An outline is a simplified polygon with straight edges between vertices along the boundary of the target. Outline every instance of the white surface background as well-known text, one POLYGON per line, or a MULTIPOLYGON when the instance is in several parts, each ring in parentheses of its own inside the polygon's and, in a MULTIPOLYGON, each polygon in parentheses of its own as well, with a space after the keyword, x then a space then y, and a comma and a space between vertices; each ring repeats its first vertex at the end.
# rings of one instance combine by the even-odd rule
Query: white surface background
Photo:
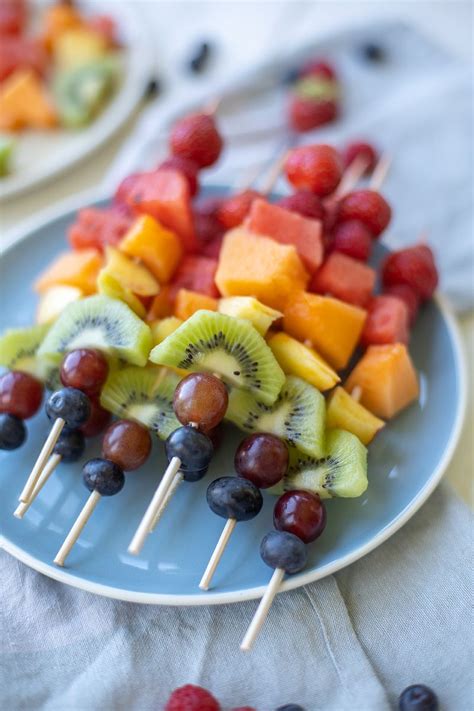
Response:
MULTIPOLYGON (((277 56, 282 47, 289 49, 309 40, 314 40, 330 31, 380 18, 398 18, 412 23, 473 66, 473 7, 471 2, 457 0, 386 2, 375 0, 368 2, 330 0, 307 2, 295 0, 260 2, 245 1, 193 2, 176 0, 171 2, 132 0, 137 12, 144 13, 156 54, 156 73, 164 82, 163 100, 175 93, 185 94, 191 83, 221 81, 229 72, 250 67, 263 57, 277 56), (192 46, 203 39, 211 41, 216 48, 210 68, 199 78, 188 78, 182 68, 192 46)), ((2 237, 8 238, 7 231, 35 212, 79 191, 90 188, 100 183, 122 143, 130 135, 139 111, 108 144, 69 173, 28 194, 0 206, 0 224, 2 237)), ((464 317, 461 325, 469 353, 471 393, 467 427, 447 477, 467 500, 472 495, 469 477, 473 459, 472 440, 473 419, 472 398, 474 335, 474 319, 473 315, 464 317)), ((101 3, 104 12, 111 11, 120 0, 101 3)))

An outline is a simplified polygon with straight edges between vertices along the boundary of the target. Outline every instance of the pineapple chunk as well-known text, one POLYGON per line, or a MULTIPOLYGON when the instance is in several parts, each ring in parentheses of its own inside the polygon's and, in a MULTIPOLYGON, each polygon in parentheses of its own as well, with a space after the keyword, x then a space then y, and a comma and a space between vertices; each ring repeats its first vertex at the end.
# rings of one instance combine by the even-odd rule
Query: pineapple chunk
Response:
POLYGON ((103 57, 107 50, 107 45, 106 38, 94 30, 82 27, 69 29, 61 33, 54 42, 53 49, 54 59, 58 67, 62 70, 69 70, 90 63, 103 57))
POLYGON ((99 293, 122 301, 128 305, 140 318, 144 319, 146 315, 146 310, 143 304, 133 292, 125 287, 110 273, 104 268, 99 274, 97 285, 99 293))
POLYGON ((111 275, 126 289, 139 296, 154 296, 159 292, 160 288, 159 283, 150 271, 142 264, 138 264, 131 258, 117 249, 109 246, 106 249, 106 264, 103 272, 111 275))
POLYGON ((283 316, 282 313, 263 304, 254 297, 246 296, 236 296, 220 299, 218 307, 218 311, 229 316, 249 320, 259 333, 265 335, 273 322, 283 316))
POLYGON ((40 324, 45 324, 54 321, 69 304, 78 300, 84 296, 83 292, 77 287, 65 285, 57 285, 50 288, 41 295, 36 314, 36 321, 40 324))
POLYGON ((153 321, 150 325, 152 331, 153 345, 155 346, 162 342, 170 335, 183 323, 182 319, 172 316, 164 319, 153 321))
POLYGON ((348 431, 357 436, 362 443, 366 445, 370 443, 378 431, 384 427, 385 422, 374 415, 341 387, 337 387, 329 397, 327 404, 326 420, 328 428, 341 429, 348 431))
POLYGON ((285 333, 281 332, 275 334, 268 340, 268 344, 279 364, 285 373, 298 376, 322 391, 330 389, 340 381, 340 377, 313 348, 308 347, 285 333))

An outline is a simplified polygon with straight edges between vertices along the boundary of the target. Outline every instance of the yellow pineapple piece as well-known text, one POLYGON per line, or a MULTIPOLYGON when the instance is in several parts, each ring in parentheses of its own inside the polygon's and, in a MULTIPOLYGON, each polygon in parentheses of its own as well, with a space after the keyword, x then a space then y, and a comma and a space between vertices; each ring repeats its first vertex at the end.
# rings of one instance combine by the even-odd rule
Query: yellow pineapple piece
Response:
POLYGON ((258 332, 265 335, 273 322, 278 319, 283 317, 282 313, 263 304, 255 298, 250 296, 237 296, 219 299, 218 312, 237 318, 245 319, 251 322, 258 332))
POLYGON ((69 70, 95 61, 102 58, 107 51, 107 42, 105 37, 94 30, 84 27, 78 27, 66 30, 58 35, 53 44, 53 51, 54 59, 58 67, 62 70, 69 70))
POLYGON ((385 422, 374 415, 341 387, 337 387, 327 400, 326 423, 328 428, 339 429, 343 429, 350 432, 358 437, 361 442, 365 445, 370 443, 378 431, 384 427, 385 422))
POLYGON ((97 282, 98 292, 112 298, 120 300, 127 304, 140 318, 144 319, 146 314, 146 310, 143 304, 132 291, 126 288, 110 273, 104 268, 99 274, 97 282))
POLYGON ((183 323, 182 319, 173 316, 158 320, 157 320, 149 324, 152 331, 153 345, 156 346, 164 340, 170 335, 183 323))
POLYGON ((71 303, 81 299, 84 295, 83 291, 77 287, 65 285, 56 285, 41 294, 36 313, 36 319, 37 323, 42 324, 48 323, 54 321, 66 307, 71 303))
POLYGON ((340 377, 316 351, 284 333, 280 332, 270 337, 268 343, 277 361, 285 373, 298 376, 322 391, 330 389, 340 381, 340 377))
POLYGON ((154 296, 159 292, 160 288, 159 283, 147 267, 134 261, 132 258, 115 248, 108 246, 106 249, 106 263, 104 271, 112 276, 121 284, 124 289, 127 289, 139 296, 154 296))

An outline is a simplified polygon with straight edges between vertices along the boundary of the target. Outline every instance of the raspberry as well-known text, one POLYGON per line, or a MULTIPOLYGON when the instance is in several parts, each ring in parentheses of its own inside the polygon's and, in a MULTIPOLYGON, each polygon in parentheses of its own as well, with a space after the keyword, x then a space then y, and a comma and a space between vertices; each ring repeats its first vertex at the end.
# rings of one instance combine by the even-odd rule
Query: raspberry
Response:
POLYGON ((328 62, 321 60, 311 60, 305 64, 304 64, 300 72, 300 77, 312 76, 316 76, 326 78, 332 80, 337 80, 337 75, 334 69, 328 62))
POLYGON ((294 95, 290 99, 288 110, 288 118, 291 128, 298 132, 304 132, 309 131, 317 127, 331 122, 337 118, 339 112, 338 107, 338 103, 334 100, 317 100, 304 98, 294 95))
POLYGON ((299 191, 291 195, 278 200, 276 204, 286 209, 297 213, 306 217, 322 220, 324 216, 324 208, 319 197, 308 191, 299 191))
POLYGON ((219 210, 217 216, 220 221, 226 228, 230 229, 239 225, 243 222, 245 218, 248 214, 253 200, 262 196, 259 192, 249 189, 228 198, 224 201, 219 210))
POLYGON ((158 169, 166 168, 170 168, 181 172, 186 179, 188 183, 190 196, 193 197, 197 194, 199 186, 198 181, 198 166, 192 161, 181 156, 172 156, 163 161, 158 167, 158 169))
POLYGON ((336 150, 328 145, 310 145, 296 148, 290 151, 285 163, 285 170, 288 181, 298 190, 308 190, 321 197, 328 195, 334 191, 342 177, 342 163, 336 150))
POLYGON ((332 243, 332 249, 362 261, 367 261, 370 255, 372 243, 371 233, 361 221, 357 220, 351 220, 337 225, 334 232, 332 243))
POLYGON ((395 284, 395 285, 388 287, 384 290, 384 293, 398 298, 402 300, 408 308, 410 325, 413 325, 416 319, 419 307, 420 300, 418 295, 412 287, 406 284, 395 284))
POLYGON ((343 159, 345 167, 348 167, 357 157, 362 156, 368 163, 365 174, 370 174, 375 168, 378 158, 377 151, 370 144, 363 142, 353 142, 347 146, 343 152, 343 159))
POLYGON ((206 114, 191 114, 175 123, 170 133, 170 146, 172 154, 191 160, 200 168, 208 167, 216 162, 221 152, 223 144, 222 139, 216 127, 213 117, 206 114))
POLYGON ((206 690, 198 686, 188 684, 173 691, 165 707, 165 711, 221 711, 221 707, 215 698, 206 690))
POLYGON ((369 190, 358 190, 350 193, 343 198, 340 203, 338 219, 341 223, 350 220, 359 220, 364 223, 374 237, 378 237, 389 224, 391 217, 391 208, 384 198, 377 192, 369 190))
POLYGON ((388 256, 382 267, 382 279, 384 287, 389 287, 402 284, 410 286, 422 300, 427 300, 433 295, 438 283, 438 274, 431 249, 427 245, 422 244, 395 252, 388 256))

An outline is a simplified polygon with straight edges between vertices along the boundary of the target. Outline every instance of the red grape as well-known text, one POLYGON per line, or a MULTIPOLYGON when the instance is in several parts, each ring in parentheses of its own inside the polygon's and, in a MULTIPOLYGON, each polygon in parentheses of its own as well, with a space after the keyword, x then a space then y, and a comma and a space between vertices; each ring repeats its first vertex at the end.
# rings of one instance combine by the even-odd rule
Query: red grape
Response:
POLYGON ((337 152, 333 147, 326 145, 309 145, 296 148, 290 151, 285 162, 285 170, 288 181, 298 190, 308 190, 321 197, 328 195, 335 190, 342 176, 342 162, 337 152))
POLYGON ((180 382, 175 391, 173 405, 176 416, 183 425, 195 424, 202 432, 206 433, 215 428, 222 420, 226 412, 228 403, 228 395, 226 387, 221 380, 208 373, 192 373, 180 382))
POLYGON ((322 534, 326 524, 326 510, 318 495, 305 491, 295 491, 285 492, 277 501, 274 508, 274 525, 277 530, 292 533, 306 543, 312 542, 322 534))
POLYGON ((33 416, 38 410, 41 404, 43 396, 43 386, 41 382, 30 374, 19 371, 12 371, 6 373, 0 377, 0 412, 10 414, 22 419, 27 419, 33 416))
POLYGON ((234 461, 235 469, 238 475, 251 481, 260 488, 268 488, 279 482, 286 474, 289 456, 286 444, 276 436, 266 433, 257 433, 249 436, 242 441, 237 450, 234 461))
POLYGON ((60 377, 64 386, 77 388, 90 396, 97 395, 106 379, 108 374, 108 364, 105 358, 100 351, 93 349, 77 349, 67 354, 64 358, 61 366, 60 377))
POLYGON ((350 220, 358 220, 364 223, 374 237, 378 237, 389 224, 391 217, 391 208, 384 198, 378 192, 370 190, 358 190, 347 194, 341 201, 339 206, 338 221, 343 222, 350 220))
POLYGON ((174 124, 170 134, 170 145, 172 154, 191 160, 201 168, 208 167, 217 161, 222 150, 223 142, 217 128, 213 117, 206 113, 188 115, 174 124))
POLYGON ((298 191, 277 201, 276 204, 286 209, 297 213, 305 217, 322 220, 325 212, 323 205, 320 198, 307 190, 302 191, 298 191))
POLYGON ((332 249, 364 262, 367 261, 371 253, 372 241, 371 233, 361 221, 357 220, 348 220, 350 221, 340 223, 335 229, 332 242, 332 249))
POLYGON ((105 433, 103 441, 102 452, 103 457, 113 462, 125 471, 129 471, 136 470, 144 464, 150 453, 152 444, 150 434, 148 429, 136 422, 129 420, 118 420, 110 425, 105 433))
POLYGON ((261 193, 251 189, 235 194, 225 199, 218 212, 218 219, 226 228, 230 229, 240 225, 248 215, 253 201, 257 198, 262 197, 261 193))
POLYGON ((85 424, 80 427, 81 432, 87 437, 93 437, 99 434, 109 425, 111 418, 111 413, 103 408, 97 398, 91 398, 90 402, 91 408, 91 412, 89 417, 85 424))
POLYGON ((378 159, 378 155, 373 146, 365 142, 353 142, 346 147, 343 153, 344 164, 346 168, 358 157, 363 157, 367 163, 367 167, 364 174, 370 174, 374 169, 378 159))

